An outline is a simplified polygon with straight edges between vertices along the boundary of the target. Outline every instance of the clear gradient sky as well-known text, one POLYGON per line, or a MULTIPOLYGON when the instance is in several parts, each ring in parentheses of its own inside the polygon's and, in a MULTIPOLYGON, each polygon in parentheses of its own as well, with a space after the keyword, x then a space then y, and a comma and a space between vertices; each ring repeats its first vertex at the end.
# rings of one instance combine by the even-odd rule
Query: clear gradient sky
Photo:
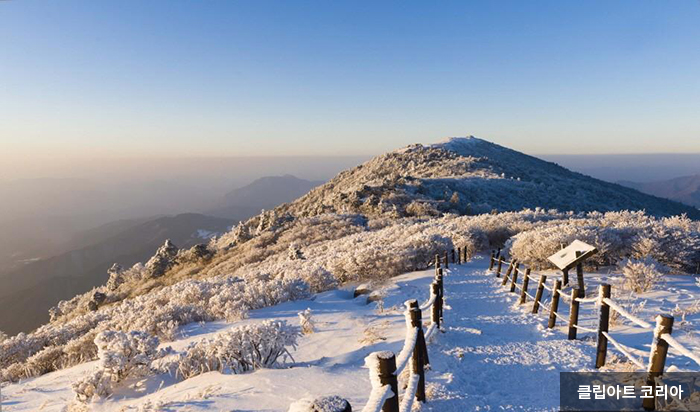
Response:
POLYGON ((454 1, 427 2, 351 1, 92 1, 0 0, 0 158, 16 160, 70 156, 208 156, 278 154, 376 154, 415 142, 431 142, 447 136, 473 134, 531 154, 581 153, 700 152, 700 1, 454 1))

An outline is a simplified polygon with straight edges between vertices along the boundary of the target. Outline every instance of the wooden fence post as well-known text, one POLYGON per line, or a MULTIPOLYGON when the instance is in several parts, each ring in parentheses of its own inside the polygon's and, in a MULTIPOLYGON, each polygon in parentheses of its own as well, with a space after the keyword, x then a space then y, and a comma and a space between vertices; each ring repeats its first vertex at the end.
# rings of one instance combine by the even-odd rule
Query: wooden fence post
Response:
POLYGON ((527 295, 527 291, 529 284, 529 279, 531 271, 531 268, 527 268, 523 279, 522 288, 519 304, 524 304, 526 301, 527 295))
POLYGON ((569 319, 568 340, 575 340, 577 335, 577 328, 574 326, 578 324, 579 305, 581 304, 577 300, 579 296, 579 290, 575 288, 572 288, 571 293, 570 315, 569 319))
POLYGON ((444 253, 444 268, 447 269, 449 268, 448 252, 446 250, 444 253))
MULTIPOLYGON (((667 315, 658 315, 656 318, 656 325, 650 353, 649 365, 646 384, 656 387, 655 379, 663 374, 669 344, 660 337, 664 334, 671 334, 674 321, 673 316, 667 315)), ((655 409, 655 398, 644 398, 643 403, 644 409, 649 411, 655 409)))
POLYGON ((607 350, 607 338, 602 332, 608 332, 609 326, 609 322, 610 306, 604 302, 604 298, 610 298, 611 294, 611 286, 608 284, 601 284, 599 287, 599 301, 600 309, 599 322, 597 336, 596 368, 599 368, 605 365, 607 350))
POLYGON ((442 270, 441 270, 436 279, 437 282, 439 286, 439 293, 438 297, 439 303, 439 313, 440 321, 442 322, 444 318, 443 315, 444 292, 444 286, 443 275, 442 270))
POLYGON ((503 258, 504 257, 499 257, 498 262, 496 274, 496 277, 500 277, 502 268, 503 258))
POLYGON ((399 412, 399 397, 397 376, 395 375, 396 369, 396 359, 394 354, 388 350, 383 352, 378 352, 374 355, 377 357, 379 369, 379 379, 382 385, 389 385, 394 395, 394 396, 386 400, 382 408, 382 412, 399 412))
POLYGON ((425 353, 427 352, 422 325, 422 313, 417 300, 411 300, 409 306, 411 321, 411 326, 419 329, 417 338, 412 357, 412 373, 419 376, 419 380, 415 395, 416 399, 421 402, 425 402, 426 398, 425 387, 425 380, 424 365, 428 363, 423 358, 425 353))
POLYGON ((544 285, 546 281, 546 277, 545 275, 541 275, 539 280, 533 305, 532 312, 534 314, 538 313, 539 308, 544 289, 544 285))
POLYGON ((489 267, 489 271, 493 270, 494 263, 495 259, 495 251, 492 250, 491 253, 490 263, 489 267))
POLYGON ((563 271, 562 269, 563 279, 563 286, 567 286, 569 283, 569 269, 564 269, 563 271))
MULTIPOLYGON (((585 298, 585 287, 584 282, 583 267, 583 263, 579 262, 576 267, 577 277, 578 287, 580 291, 580 296, 581 298, 585 298)), ((581 256, 582 252, 578 251, 576 251, 576 256, 577 258, 581 256)))
POLYGON ((459 247, 457 249, 457 264, 461 265, 462 263, 462 249, 463 248, 459 247))
POLYGON ((455 250, 453 247, 451 250, 451 262, 454 264, 456 261, 455 250))
POLYGON ((559 302, 561 290, 561 280, 557 279, 553 287, 551 304, 548 324, 548 328, 554 328, 556 321, 556 315, 558 311, 559 302))
POLYGON ((431 291, 435 298, 434 302, 432 306, 431 317, 431 322, 435 324, 437 328, 440 328, 440 310, 439 306, 440 294, 439 284, 435 280, 431 285, 431 291))
POLYGON ((515 292, 515 288, 518 276, 519 268, 520 264, 518 263, 517 262, 513 271, 513 274, 511 278, 510 292, 515 292))
POLYGON ((435 258, 435 265, 436 269, 442 266, 441 265, 440 257, 439 253, 436 253, 435 258))
POLYGON ((509 277, 513 269, 514 265, 516 262, 516 260, 514 258, 510 263, 507 269, 503 279, 502 282, 502 286, 505 286, 507 283, 509 279, 509 277))

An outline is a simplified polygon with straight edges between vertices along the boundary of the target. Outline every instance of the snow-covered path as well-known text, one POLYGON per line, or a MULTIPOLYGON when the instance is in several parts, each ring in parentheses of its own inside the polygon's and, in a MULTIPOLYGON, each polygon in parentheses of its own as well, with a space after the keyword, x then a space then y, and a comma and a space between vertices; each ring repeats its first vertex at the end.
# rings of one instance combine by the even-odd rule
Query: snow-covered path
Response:
MULTIPOLYGON (((183 381, 164 375, 152 376, 135 388, 124 388, 109 399, 90 404, 89 411, 204 411, 221 410, 285 412, 291 403, 301 398, 336 395, 347 398, 355 410, 361 411, 371 391, 368 370, 363 368, 364 358, 372 352, 382 350, 400 351, 405 337, 403 302, 408 299, 427 300, 433 270, 409 273, 393 278, 384 290, 383 310, 374 304, 366 305, 364 296, 353 299, 351 290, 338 290, 322 293, 307 301, 289 302, 268 308, 252 311, 249 319, 231 324, 223 321, 183 326, 179 340, 165 343, 180 351, 189 343, 246 322, 276 319, 298 324, 298 312, 311 307, 317 326, 317 333, 302 337, 294 354, 297 363, 289 369, 266 369, 239 375, 211 372, 183 381)), ((590 370, 595 352, 593 340, 568 341, 564 330, 546 330, 544 315, 534 316, 517 307, 516 295, 506 291, 487 270, 488 259, 479 257, 465 265, 453 265, 445 278, 446 303, 444 333, 439 333, 428 346, 431 367, 426 376, 429 401, 423 407, 423 411, 519 410, 559 410, 559 371, 590 370)), ((89 363, 51 373, 3 388, 2 411, 64 411, 74 398, 69 385, 95 366, 96 362, 89 363)))
POLYGON ((516 294, 508 292, 486 269, 483 259, 460 266, 453 266, 445 281, 446 300, 451 309, 445 311, 445 333, 440 335, 429 347, 432 369, 427 380, 439 384, 432 400, 424 406, 424 410, 435 411, 495 410, 558 410, 559 398, 559 372, 590 370, 596 352, 591 339, 569 341, 561 330, 547 330, 545 315, 534 316, 530 314, 531 303, 518 308, 516 294))

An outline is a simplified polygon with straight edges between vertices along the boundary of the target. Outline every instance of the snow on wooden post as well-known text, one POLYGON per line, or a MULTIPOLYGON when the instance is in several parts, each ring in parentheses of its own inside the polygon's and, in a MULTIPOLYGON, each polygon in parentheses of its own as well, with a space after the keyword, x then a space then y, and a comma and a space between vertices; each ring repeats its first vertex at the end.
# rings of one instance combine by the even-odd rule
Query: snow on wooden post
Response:
MULTIPOLYGON (((416 348, 421 348, 422 352, 421 354, 422 356, 423 365, 428 365, 429 363, 427 344, 425 339, 425 335, 422 326, 422 311, 421 311, 417 300, 412 300, 410 303, 410 309, 417 308, 418 310, 418 324, 420 329, 416 345, 416 348)), ((431 299, 432 297, 432 289, 431 291, 431 299)))
POLYGON ((577 328, 575 327, 578 323, 579 307, 580 303, 576 300, 579 296, 579 290, 575 288, 572 288, 571 293, 570 315, 569 319, 568 340, 575 340, 577 335, 577 328))
MULTIPOLYGON (((656 387, 656 378, 662 375, 664 370, 669 344, 660 337, 664 334, 671 334, 674 321, 673 316, 667 315, 658 315, 656 318, 656 326, 654 330, 654 335, 651 348, 646 384, 656 387)), ((655 410, 655 398, 645 398, 643 401, 643 406, 645 410, 655 410)))
POLYGON ((599 286, 599 295, 598 302, 600 307, 599 322, 597 336, 596 369, 605 365, 607 350, 607 338, 602 332, 608 332, 609 326, 609 322, 610 306, 604 302, 604 298, 610 298, 611 294, 611 286, 608 284, 603 284, 599 286))
POLYGON ((491 253, 490 261, 489 270, 493 270, 494 263, 495 257, 495 251, 492 250, 491 253))
POLYGON ((515 292, 515 288, 518 276, 519 268, 520 264, 518 263, 516 263, 511 279, 510 292, 515 292))
POLYGON ((500 277, 502 269, 503 257, 499 257, 498 262, 496 274, 496 277, 500 277))
POLYGON ((562 281, 557 279, 553 287, 551 304, 551 308, 549 316, 548 324, 548 328, 554 328, 556 321, 556 314, 557 314, 560 297, 562 281))
POLYGON ((438 329, 440 326, 440 306, 439 308, 440 292, 439 285, 436 280, 431 285, 431 292, 435 297, 434 304, 433 302, 431 313, 431 321, 438 329))
POLYGON ((510 263, 507 269, 503 279, 502 282, 502 286, 505 286, 513 269, 514 265, 517 262, 513 259, 510 263))
POLYGON ((428 363, 424 360, 424 356, 427 352, 423 329, 422 326, 422 313, 417 300, 411 300, 409 303, 411 326, 419 329, 414 349, 412 355, 412 374, 419 376, 418 387, 417 385, 415 396, 417 401, 425 402, 426 398, 425 387, 425 378, 424 365, 428 363))
POLYGON ((396 370, 396 359, 394 354, 391 351, 375 352, 374 355, 378 362, 378 378, 382 386, 389 385, 393 393, 392 397, 386 400, 382 408, 382 412, 399 412, 398 380, 395 374, 396 370))
POLYGON ((520 298, 519 304, 524 304, 526 301, 527 295, 527 291, 529 284, 529 279, 531 271, 531 269, 527 267, 525 274, 523 278, 522 288, 520 298))
POLYGON ((534 314, 538 313, 539 308, 544 289, 544 285, 546 281, 546 277, 545 275, 541 275, 539 280, 533 305, 532 312, 534 314))

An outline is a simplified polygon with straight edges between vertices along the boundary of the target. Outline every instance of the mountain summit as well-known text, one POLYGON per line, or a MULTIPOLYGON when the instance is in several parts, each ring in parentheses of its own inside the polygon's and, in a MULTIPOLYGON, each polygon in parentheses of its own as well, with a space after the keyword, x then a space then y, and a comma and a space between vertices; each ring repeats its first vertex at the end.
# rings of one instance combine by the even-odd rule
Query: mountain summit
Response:
POLYGON ((355 168, 342 172, 333 179, 290 204, 280 206, 276 211, 297 216, 310 216, 326 213, 360 213, 369 216, 405 217, 410 216, 436 216, 444 213, 477 214, 499 211, 513 211, 537 207, 578 212, 628 210, 646 210, 650 215, 663 216, 685 214, 694 219, 700 218, 700 211, 676 202, 644 194, 632 189, 599 180, 564 168, 560 166, 475 137, 454 137, 432 145, 413 144, 401 149, 378 156, 355 168))

